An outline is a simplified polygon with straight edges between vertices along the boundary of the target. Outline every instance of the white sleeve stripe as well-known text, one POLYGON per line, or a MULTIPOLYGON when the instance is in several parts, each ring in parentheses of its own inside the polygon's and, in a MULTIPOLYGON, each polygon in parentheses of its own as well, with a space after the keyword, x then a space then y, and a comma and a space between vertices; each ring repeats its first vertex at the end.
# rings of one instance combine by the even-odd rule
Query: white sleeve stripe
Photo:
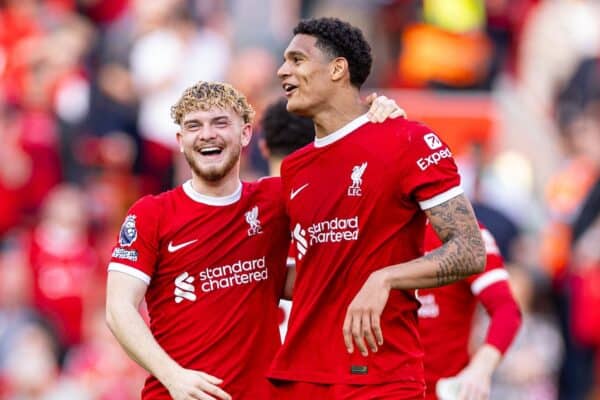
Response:
POLYGON ((429 209, 445 202, 463 193, 463 189, 460 185, 455 187, 450 189, 427 200, 421 201, 420 200, 419 204, 422 210, 429 209))
POLYGON ((508 280, 509 276, 508 272, 503 269, 494 269, 484 273, 476 279, 475 279, 471 285, 471 292, 475 295, 479 294, 486 288, 499 281, 508 280))
POLYGON ((121 272, 142 280, 145 284, 150 285, 151 277, 145 273, 135 268, 122 264, 114 262, 110 262, 108 267, 108 271, 116 271, 121 272))

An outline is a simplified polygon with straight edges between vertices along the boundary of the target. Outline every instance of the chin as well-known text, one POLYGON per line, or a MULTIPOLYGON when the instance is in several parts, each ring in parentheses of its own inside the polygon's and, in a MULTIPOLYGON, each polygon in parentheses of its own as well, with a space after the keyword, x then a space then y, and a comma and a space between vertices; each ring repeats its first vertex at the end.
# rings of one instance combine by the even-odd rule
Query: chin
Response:
POLYGON ((288 112, 298 115, 308 117, 312 116, 311 115, 309 111, 308 107, 307 107, 301 103, 290 98, 287 102, 287 106, 286 108, 288 112))

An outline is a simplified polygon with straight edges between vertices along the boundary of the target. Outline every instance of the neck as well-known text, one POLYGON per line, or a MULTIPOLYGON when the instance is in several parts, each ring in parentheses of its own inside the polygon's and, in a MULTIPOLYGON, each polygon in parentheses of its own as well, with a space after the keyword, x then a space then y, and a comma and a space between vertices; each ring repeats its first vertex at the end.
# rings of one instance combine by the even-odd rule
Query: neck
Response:
POLYGON ((336 131, 361 115, 367 112, 367 106, 362 102, 356 89, 348 89, 331 97, 331 101, 325 105, 324 109, 311 116, 315 126, 316 137, 323 138, 336 131))
POLYGON ((240 184, 239 171, 239 166, 233 169, 224 177, 216 181, 210 181, 202 178, 193 173, 192 176, 192 186, 194 190, 200 194, 213 197, 223 197, 231 195, 238 189, 240 184))
POLYGON ((280 172, 282 160, 282 157, 272 156, 269 158, 269 172, 270 176, 274 176, 276 177, 280 176, 280 172))

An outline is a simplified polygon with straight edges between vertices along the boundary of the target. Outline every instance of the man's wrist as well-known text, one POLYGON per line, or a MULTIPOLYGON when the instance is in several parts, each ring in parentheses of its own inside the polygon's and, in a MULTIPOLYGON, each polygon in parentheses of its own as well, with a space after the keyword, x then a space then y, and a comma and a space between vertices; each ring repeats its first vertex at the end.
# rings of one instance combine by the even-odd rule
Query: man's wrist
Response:
POLYGON ((390 291, 393 287, 393 274, 390 268, 392 267, 387 267, 376 271, 376 273, 380 275, 380 280, 382 284, 384 290, 390 291))

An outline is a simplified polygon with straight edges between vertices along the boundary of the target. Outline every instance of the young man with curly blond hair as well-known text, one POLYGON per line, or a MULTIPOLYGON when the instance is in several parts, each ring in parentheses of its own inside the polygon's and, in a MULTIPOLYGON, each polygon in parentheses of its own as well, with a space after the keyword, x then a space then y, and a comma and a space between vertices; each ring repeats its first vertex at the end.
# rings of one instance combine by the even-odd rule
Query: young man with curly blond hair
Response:
MULTIPOLYGON (((142 392, 142 399, 272 399, 265 375, 268 366, 280 344, 278 325, 278 300, 292 292, 286 282, 286 260, 290 240, 289 225, 281 197, 281 184, 279 178, 268 178, 253 182, 240 182, 240 152, 251 141, 254 112, 244 95, 226 83, 200 82, 186 90, 172 110, 173 120, 181 127, 176 136, 178 144, 190 167, 192 177, 181 186, 158 195, 142 197, 128 211, 119 241, 113 250, 107 282, 107 322, 114 335, 132 358, 150 373, 142 392), (151 327, 146 325, 137 308, 145 296, 151 327)), ((379 113, 390 115, 393 110, 379 106, 379 113)))

